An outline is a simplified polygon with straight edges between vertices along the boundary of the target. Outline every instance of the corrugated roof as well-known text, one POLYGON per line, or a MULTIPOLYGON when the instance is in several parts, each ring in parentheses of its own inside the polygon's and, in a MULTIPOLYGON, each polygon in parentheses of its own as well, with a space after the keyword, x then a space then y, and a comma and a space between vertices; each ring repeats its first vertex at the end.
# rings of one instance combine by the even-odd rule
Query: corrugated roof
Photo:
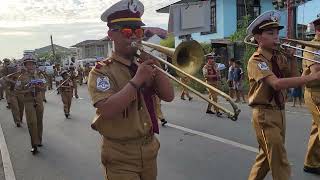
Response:
POLYGON ((169 13, 169 10, 171 5, 180 4, 194 2, 204 1, 202 0, 182 0, 177 2, 176 2, 167 6, 161 8, 155 11, 158 13, 169 13))

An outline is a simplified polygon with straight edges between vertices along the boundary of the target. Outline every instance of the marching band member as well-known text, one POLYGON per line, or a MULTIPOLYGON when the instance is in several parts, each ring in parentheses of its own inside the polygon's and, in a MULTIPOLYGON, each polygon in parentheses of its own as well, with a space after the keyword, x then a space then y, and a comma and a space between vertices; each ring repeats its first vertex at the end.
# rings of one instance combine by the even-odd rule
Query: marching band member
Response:
POLYGON ((69 68, 70 77, 73 83, 74 93, 75 98, 79 99, 77 98, 79 98, 78 94, 77 81, 78 75, 77 71, 76 71, 74 66, 73 65, 72 63, 69 68))
MULTIPOLYGON (((218 80, 220 77, 220 73, 218 69, 217 70, 217 65, 212 54, 210 54, 206 56, 207 62, 205 65, 202 70, 203 71, 203 75, 206 80, 207 83, 212 86, 216 88, 218 88, 218 80)), ((216 114, 219 118, 222 114, 217 107, 214 106, 214 109, 215 112, 212 111, 212 107, 213 105, 210 103, 208 103, 207 109, 206 113, 211 114, 216 114)), ((217 102, 218 100, 218 95, 215 91, 208 89, 207 89, 209 93, 209 97, 212 101, 217 102)))
POLYGON ((73 95, 74 84, 73 80, 72 80, 70 75, 69 75, 67 70, 65 70, 61 72, 61 77, 62 75, 63 80, 60 85, 60 90, 62 101, 64 106, 64 110, 65 116, 68 120, 70 117, 70 111, 73 95))
POLYGON ((8 99, 10 103, 10 107, 13 117, 14 123, 15 123, 17 127, 21 127, 21 123, 22 123, 24 107, 23 98, 16 90, 15 88, 17 84, 17 80, 20 75, 24 74, 23 68, 20 69, 22 70, 18 70, 17 68, 17 71, 6 76, 4 78, 5 81, 9 90, 8 99))
POLYGON ((279 40, 279 31, 284 27, 279 25, 280 13, 277 11, 269 11, 262 14, 251 23, 247 30, 247 34, 253 36, 259 47, 255 53, 249 58, 247 69, 250 87, 248 96, 249 98, 249 105, 253 110, 252 121, 256 132, 257 140, 259 144, 259 153, 253 166, 250 173, 249 180, 259 180, 264 179, 270 169, 274 180, 286 180, 290 179, 290 166, 284 144, 285 142, 285 134, 286 124, 285 115, 286 89, 289 88, 303 85, 314 80, 320 80, 320 72, 304 76, 298 77, 297 62, 293 56, 294 52, 290 51, 286 57, 277 50, 277 44, 279 40))
POLYGON ((23 64, 26 69, 26 73, 23 74, 18 77, 16 86, 17 92, 23 94, 24 98, 25 111, 26 115, 26 119, 31 139, 31 145, 32 147, 31 152, 34 154, 38 153, 38 147, 42 146, 43 121, 43 114, 44 110, 43 101, 43 97, 41 93, 45 88, 45 77, 40 73, 36 69, 36 62, 35 58, 31 55, 27 55, 23 57, 23 64))
MULTIPOLYGON (((305 97, 305 102, 312 115, 312 124, 311 131, 304 164, 304 172, 312 173, 320 175, 320 108, 320 86, 319 82, 314 82, 316 83, 311 83, 306 85, 304 97, 305 97)), ((320 64, 313 62, 307 61, 303 61, 303 71, 304 69, 303 75, 308 75, 316 73, 320 71, 320 64)), ((313 42, 320 44, 320 18, 319 18, 312 22, 315 28, 315 36, 313 42)), ((307 58, 320 60, 320 57, 307 52, 304 52, 303 56, 307 58)), ((320 50, 310 47, 306 47, 306 49, 312 51, 316 52, 320 52, 320 50)))
POLYGON ((109 31, 108 32, 109 37, 114 41, 114 51, 111 57, 103 61, 98 63, 90 73, 88 83, 88 87, 93 105, 97 108, 96 115, 92 124, 92 128, 98 131, 103 137, 103 141, 101 158, 106 170, 106 179, 111 180, 126 180, 130 179, 149 180, 156 180, 157 174, 157 156, 160 145, 158 140, 153 133, 159 133, 159 129, 155 111, 153 95, 156 93, 161 100, 168 101, 172 101, 174 97, 173 87, 168 77, 152 66, 156 65, 160 67, 159 63, 152 59, 142 59, 143 63, 138 66, 134 63, 136 53, 138 49, 131 46, 132 42, 138 43, 142 40, 144 33, 141 27, 145 24, 140 20, 144 10, 143 4, 137 0, 121 0, 105 11, 101 17, 103 21, 108 22, 109 31))

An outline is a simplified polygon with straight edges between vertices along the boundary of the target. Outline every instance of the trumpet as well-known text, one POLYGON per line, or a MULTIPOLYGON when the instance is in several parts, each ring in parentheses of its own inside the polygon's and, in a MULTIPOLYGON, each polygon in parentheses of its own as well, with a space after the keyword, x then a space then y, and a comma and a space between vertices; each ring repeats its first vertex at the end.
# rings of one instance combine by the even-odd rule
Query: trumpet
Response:
POLYGON ((236 121, 240 112, 240 110, 234 102, 230 96, 216 88, 193 76, 193 74, 197 73, 200 69, 204 61, 204 53, 202 48, 200 44, 195 41, 190 41, 182 42, 176 49, 164 47, 159 45, 142 41, 141 43, 134 42, 130 45, 138 49, 137 55, 140 56, 141 53, 144 52, 151 56, 154 59, 174 69, 180 77, 185 76, 201 84, 207 88, 214 91, 221 96, 228 102, 229 102, 233 110, 233 112, 206 97, 198 91, 194 89, 186 84, 182 82, 158 66, 153 66, 156 68, 167 76, 171 79, 189 90, 202 99, 206 101, 216 107, 227 115, 231 120, 236 121), (148 52, 142 47, 145 46, 162 53, 172 58, 172 64, 163 59, 148 52))
MULTIPOLYGON (((282 43, 277 43, 277 48, 274 50, 277 50, 286 55, 288 55, 288 54, 285 50, 285 48, 289 48, 293 49, 310 53, 317 56, 320 56, 320 53, 316 51, 311 51, 307 49, 300 48, 289 44, 290 43, 285 43, 288 42, 292 42, 304 46, 313 47, 311 48, 319 49, 320 51, 320 44, 312 42, 299 40, 292 39, 286 38, 280 38, 281 41, 286 41, 286 42, 282 43)), ((253 37, 249 35, 245 37, 244 42, 244 43, 257 47, 259 46, 255 43, 254 42, 253 37)), ((317 63, 320 63, 320 61, 315 59, 312 59, 295 54, 293 56, 301 59, 317 63)))

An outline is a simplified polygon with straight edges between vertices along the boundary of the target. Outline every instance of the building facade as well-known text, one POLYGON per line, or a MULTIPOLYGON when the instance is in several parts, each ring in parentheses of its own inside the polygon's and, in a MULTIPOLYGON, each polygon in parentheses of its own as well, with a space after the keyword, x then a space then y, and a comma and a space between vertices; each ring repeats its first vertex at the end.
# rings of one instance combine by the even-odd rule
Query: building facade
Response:
POLYGON ((98 58, 96 59, 102 58, 106 58, 110 56, 111 56, 112 51, 113 47, 112 41, 107 37, 106 38, 99 40, 86 40, 81 42, 77 44, 72 46, 76 48, 76 52, 78 59, 77 57, 78 60, 92 58, 98 58))
MULTIPOLYGON (((206 43, 210 43, 214 40, 226 39, 232 35, 237 30, 238 26, 243 18, 246 14, 250 15, 251 19, 253 19, 258 16, 262 13, 270 10, 274 10, 272 0, 253 0, 249 1, 243 0, 210 0, 211 8, 211 32, 203 32, 195 33, 191 34, 192 39, 197 40, 195 41, 206 43)), ((287 16, 285 11, 282 11, 281 24, 285 26, 287 21, 287 16)), ((170 6, 167 6, 157 10, 158 13, 169 13, 170 6)), ((174 4, 185 3, 196 2, 201 0, 183 0, 174 4)), ((176 46, 181 43, 183 37, 176 36, 175 39, 176 46)), ((286 36, 286 27, 281 32, 281 36, 286 36)))

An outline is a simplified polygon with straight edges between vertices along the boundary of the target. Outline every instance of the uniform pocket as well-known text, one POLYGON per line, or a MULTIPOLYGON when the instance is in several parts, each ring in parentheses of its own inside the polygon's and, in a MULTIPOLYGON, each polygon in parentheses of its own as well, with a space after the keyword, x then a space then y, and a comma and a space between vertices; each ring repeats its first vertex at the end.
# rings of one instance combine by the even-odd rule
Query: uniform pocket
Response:
POLYGON ((259 108, 255 108, 254 110, 253 108, 253 121, 260 123, 266 123, 266 117, 265 110, 259 108))

